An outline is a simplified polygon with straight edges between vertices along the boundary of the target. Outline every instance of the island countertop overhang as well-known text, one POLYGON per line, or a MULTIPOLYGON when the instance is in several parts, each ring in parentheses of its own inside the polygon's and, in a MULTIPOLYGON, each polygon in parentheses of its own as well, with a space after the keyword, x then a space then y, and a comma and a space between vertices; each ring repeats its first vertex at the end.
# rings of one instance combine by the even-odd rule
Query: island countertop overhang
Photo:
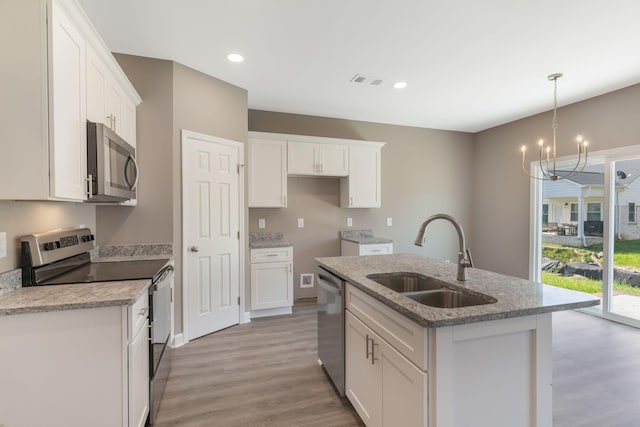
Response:
POLYGON ((523 279, 474 268, 468 269, 469 280, 465 283, 456 281, 457 265, 411 254, 395 254, 388 255, 315 258, 320 266, 342 278, 354 286, 417 323, 426 327, 439 327, 518 317, 581 308, 598 305, 601 300, 591 295, 542 284, 523 279), (367 278, 368 274, 391 273, 397 272, 417 273, 437 278, 449 283, 453 287, 481 293, 497 299, 497 303, 451 309, 447 309, 425 306, 383 286, 367 278))

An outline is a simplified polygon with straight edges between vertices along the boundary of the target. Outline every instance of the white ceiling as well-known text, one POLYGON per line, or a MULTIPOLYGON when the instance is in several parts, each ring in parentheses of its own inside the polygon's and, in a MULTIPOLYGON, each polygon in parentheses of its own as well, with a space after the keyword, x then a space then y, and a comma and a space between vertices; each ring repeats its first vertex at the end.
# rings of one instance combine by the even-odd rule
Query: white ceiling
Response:
POLYGON ((553 87, 546 75, 559 71, 565 74, 558 84, 559 104, 565 105, 640 82, 640 2, 633 0, 228 0, 78 0, 112 51, 173 60, 248 90, 249 108, 441 129, 475 132, 550 109, 553 87), (381 86, 359 85, 349 82, 356 73, 385 79, 381 86), (247 59, 240 65, 225 60, 229 52, 241 53, 247 59), (405 90, 394 90, 390 84, 401 79, 410 83, 405 90))

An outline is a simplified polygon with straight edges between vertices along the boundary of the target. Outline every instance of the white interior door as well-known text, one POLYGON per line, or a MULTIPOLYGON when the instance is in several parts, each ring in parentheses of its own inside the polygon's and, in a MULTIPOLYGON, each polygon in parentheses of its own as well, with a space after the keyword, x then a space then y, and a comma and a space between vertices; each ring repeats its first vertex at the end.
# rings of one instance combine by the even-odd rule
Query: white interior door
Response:
POLYGON ((187 341, 239 323, 240 310, 239 303, 240 279, 240 190, 239 163, 242 145, 235 142, 183 131, 182 141, 183 147, 183 241, 185 274, 183 283, 185 307, 185 332, 187 341))

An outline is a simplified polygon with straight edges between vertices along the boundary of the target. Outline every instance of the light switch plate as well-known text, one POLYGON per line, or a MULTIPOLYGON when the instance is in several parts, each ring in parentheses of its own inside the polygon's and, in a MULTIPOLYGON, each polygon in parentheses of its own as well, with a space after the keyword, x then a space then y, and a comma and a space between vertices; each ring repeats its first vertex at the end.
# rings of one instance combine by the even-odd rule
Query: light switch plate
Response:
POLYGON ((264 229, 266 226, 266 222, 264 218, 260 218, 258 221, 258 225, 259 229, 264 229))
POLYGON ((353 222, 352 218, 347 218, 347 227, 351 227, 353 226, 353 222))
POLYGON ((392 226, 392 219, 393 218, 389 217, 387 219, 387 226, 392 226))
POLYGON ((299 228, 304 228, 304 220, 303 218, 299 218, 297 219, 298 227, 299 228))
POLYGON ((7 255, 7 233, 5 232, 0 232, 0 258, 5 258, 7 255))

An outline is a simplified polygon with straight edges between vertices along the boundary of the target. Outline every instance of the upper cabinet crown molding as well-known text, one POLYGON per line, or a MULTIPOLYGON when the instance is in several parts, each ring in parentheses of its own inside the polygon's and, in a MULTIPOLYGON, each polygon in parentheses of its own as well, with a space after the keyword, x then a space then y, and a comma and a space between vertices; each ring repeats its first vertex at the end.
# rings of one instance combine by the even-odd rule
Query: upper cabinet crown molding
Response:
POLYGON ((49 2, 56 1, 72 22, 78 27, 86 41, 88 47, 92 48, 94 52, 100 59, 107 68, 111 76, 119 86, 134 102, 136 106, 142 102, 142 99, 123 71, 93 24, 76 0, 49 0, 49 2))

